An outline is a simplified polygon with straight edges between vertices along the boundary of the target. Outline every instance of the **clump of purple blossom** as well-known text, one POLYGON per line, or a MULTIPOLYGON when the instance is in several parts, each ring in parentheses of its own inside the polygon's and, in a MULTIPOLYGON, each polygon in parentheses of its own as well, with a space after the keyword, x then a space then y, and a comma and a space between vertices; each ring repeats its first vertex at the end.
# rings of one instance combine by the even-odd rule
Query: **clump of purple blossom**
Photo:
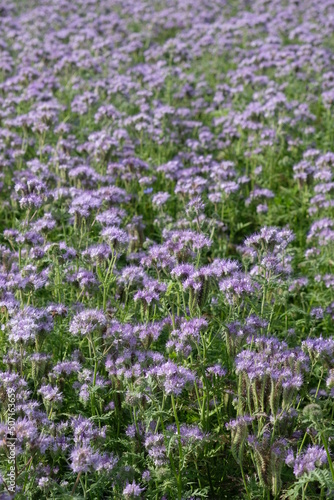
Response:
POLYGON ((331 497, 333 488, 334 303, 333 299, 334 181, 333 122, 334 89, 333 0, 265 1, 170 0, 125 2, 120 0, 0 2, 0 493, 0 498, 69 498, 162 499, 331 497))

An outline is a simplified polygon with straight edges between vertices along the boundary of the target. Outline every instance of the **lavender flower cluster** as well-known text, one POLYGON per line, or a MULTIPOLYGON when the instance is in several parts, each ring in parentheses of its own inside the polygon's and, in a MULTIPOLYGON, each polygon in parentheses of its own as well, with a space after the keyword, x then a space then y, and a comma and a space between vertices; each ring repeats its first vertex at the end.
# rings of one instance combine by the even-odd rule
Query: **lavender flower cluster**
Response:
POLYGON ((334 497, 334 335, 334 140, 334 0, 267 1, 263 0, 136 0, 0 0, 0 498, 53 498, 178 500, 193 499, 322 499, 334 497))

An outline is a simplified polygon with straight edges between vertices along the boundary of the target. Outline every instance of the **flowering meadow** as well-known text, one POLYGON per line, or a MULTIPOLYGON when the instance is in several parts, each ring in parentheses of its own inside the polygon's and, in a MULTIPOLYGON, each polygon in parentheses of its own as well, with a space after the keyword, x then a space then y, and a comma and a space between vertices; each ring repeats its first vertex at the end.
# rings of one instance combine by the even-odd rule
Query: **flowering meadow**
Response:
POLYGON ((334 0, 0 0, 0 499, 131 499, 154 500, 247 499, 334 499, 334 493, 334 0))

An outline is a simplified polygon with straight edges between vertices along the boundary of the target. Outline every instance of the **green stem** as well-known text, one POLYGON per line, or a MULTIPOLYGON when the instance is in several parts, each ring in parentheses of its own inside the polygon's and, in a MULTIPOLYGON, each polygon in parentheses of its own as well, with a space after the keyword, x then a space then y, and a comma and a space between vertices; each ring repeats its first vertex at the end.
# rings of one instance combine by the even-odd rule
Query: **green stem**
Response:
POLYGON ((325 437, 321 431, 321 437, 327 456, 328 462, 332 477, 332 478, 334 482, 334 469, 332 460, 330 454, 327 442, 326 441, 325 437))
POLYGON ((92 388, 93 386, 93 391, 91 399, 91 405, 92 413, 94 416, 95 412, 95 396, 94 389, 96 384, 97 372, 97 368, 98 368, 96 352, 93 339, 91 335, 88 338, 90 343, 92 347, 94 359, 94 368, 93 381, 92 388))
POLYGON ((241 461, 240 464, 240 468, 243 481, 247 497, 248 500, 252 500, 251 499, 247 486, 247 484, 243 468, 241 461))
POLYGON ((302 489, 302 500, 305 500, 306 498, 305 493, 306 495, 306 490, 308 486, 308 481, 302 489))
POLYGON ((175 401, 174 396, 174 394, 171 394, 171 398, 173 410, 174 415, 176 423, 178 435, 179 453, 179 468, 177 476, 178 492, 178 494, 179 500, 181 500, 182 496, 182 485, 181 468, 183 455, 182 451, 182 447, 180 430, 180 426, 177 414, 175 401))
POLYGON ((180 430, 180 426, 177 414, 174 396, 174 394, 171 394, 171 399, 173 410, 174 416, 176 423, 178 435, 179 449, 180 460, 182 460, 182 447, 180 430))

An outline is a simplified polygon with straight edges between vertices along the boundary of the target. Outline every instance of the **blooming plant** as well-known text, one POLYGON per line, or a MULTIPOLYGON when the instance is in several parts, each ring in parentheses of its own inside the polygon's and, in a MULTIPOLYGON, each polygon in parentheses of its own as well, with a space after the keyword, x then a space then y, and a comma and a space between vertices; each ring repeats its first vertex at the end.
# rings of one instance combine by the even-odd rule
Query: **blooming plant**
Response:
POLYGON ((225 499, 334 499, 334 296, 334 74, 333 1, 239 0, 0 0, 0 497, 6 499, 137 499, 148 500, 225 499))

